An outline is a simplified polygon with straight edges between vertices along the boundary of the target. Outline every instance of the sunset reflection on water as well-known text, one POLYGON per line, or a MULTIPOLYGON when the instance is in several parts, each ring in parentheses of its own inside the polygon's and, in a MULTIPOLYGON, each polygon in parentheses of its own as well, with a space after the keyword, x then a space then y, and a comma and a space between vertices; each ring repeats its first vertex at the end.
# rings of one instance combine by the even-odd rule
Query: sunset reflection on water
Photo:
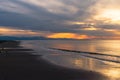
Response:
POLYGON ((38 54, 43 55, 44 58, 49 61, 55 64, 66 67, 78 69, 83 69, 93 71, 99 72, 106 76, 110 78, 109 80, 120 80, 120 56, 119 58, 120 54, 120 41, 118 40, 97 40, 91 41, 87 40, 75 41, 68 40, 70 41, 64 40, 50 40, 52 41, 46 40, 48 41, 33 41, 27 42, 25 43, 29 45, 27 47, 33 48, 36 52, 37 50, 38 54), (83 53, 67 52, 56 50, 51 50, 46 48, 50 48, 50 47, 54 48, 65 49, 72 50, 83 51, 90 52, 94 52, 102 54, 117 55, 118 57, 113 56, 99 55, 87 54, 83 53), (83 56, 86 55, 88 56, 83 56), (86 57, 89 56, 91 57, 86 57), (95 58, 97 57, 98 59, 95 58), (104 60, 101 60, 102 59, 104 60))

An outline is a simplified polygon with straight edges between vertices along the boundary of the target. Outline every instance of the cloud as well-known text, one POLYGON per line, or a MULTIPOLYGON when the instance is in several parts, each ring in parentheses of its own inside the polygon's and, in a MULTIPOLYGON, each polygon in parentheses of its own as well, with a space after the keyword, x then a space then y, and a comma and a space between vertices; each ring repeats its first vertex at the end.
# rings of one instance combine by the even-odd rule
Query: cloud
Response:
POLYGON ((94 20, 94 19, 97 20, 95 19, 100 20, 102 19, 103 23, 104 21, 105 20, 110 20, 112 18, 114 21, 114 18, 118 18, 116 16, 120 17, 118 16, 120 12, 119 7, 120 9, 120 4, 119 6, 120 2, 119 0, 101 0, 97 1, 94 5, 95 6, 91 6, 89 11, 90 11, 91 14, 93 14, 91 18, 94 20))
POLYGON ((5 0, 4 1, 0 1, 0 9, 3 10, 10 12, 13 12, 23 14, 30 13, 31 11, 24 6, 19 4, 14 1, 13 3, 13 1, 5 0))
MULTIPOLYGON (((1 0, 0 3, 0 26, 4 26, 8 28, 13 28, 23 30, 29 30, 37 33, 34 35, 39 35, 48 36, 49 32, 50 34, 65 33, 70 33, 78 35, 94 36, 98 37, 107 36, 116 36, 120 35, 119 33, 118 33, 120 29, 119 26, 120 26, 119 21, 112 22, 114 21, 108 18, 110 18, 111 17, 106 18, 101 18, 101 16, 106 11, 114 11, 116 8, 118 13, 119 5, 120 1, 116 1, 112 0, 108 1, 109 0, 99 0, 101 1, 95 0, 49 0, 51 1, 45 0, 5 0, 1 0), (94 18, 99 16, 100 16, 100 18, 94 18)), ((109 15, 113 15, 113 13, 112 14, 109 15)))
POLYGON ((51 34, 49 32, 39 31, 38 32, 30 30, 25 30, 19 29, 15 28, 17 29, 13 28, 9 28, 1 26, 0 27, 0 35, 9 36, 43 36, 48 35, 44 33, 46 33, 51 34))
MULTIPOLYGON (((23 18, 23 20, 28 18, 25 17, 25 16, 29 17, 29 20, 31 17, 31 22, 33 18, 36 21, 33 21, 33 22, 37 21, 37 22, 39 21, 41 25, 41 23, 45 23, 44 19, 45 20, 48 21, 52 21, 55 22, 55 20, 57 25, 59 21, 60 23, 61 21, 61 23, 65 21, 72 20, 76 20, 77 17, 78 19, 82 18, 81 21, 83 18, 81 17, 83 17, 86 11, 86 10, 83 9, 87 9, 90 5, 91 4, 92 6, 93 2, 88 0, 87 1, 79 0, 65 0, 67 1, 59 0, 51 0, 49 3, 48 0, 28 0, 30 1, 24 0, 13 0, 7 1, 9 0, 3 0, 5 1, 1 1, 0 5, 1 4, 0 8, 4 11, 8 11, 7 15, 8 14, 14 13, 12 14, 15 15, 15 13, 26 13, 28 14, 18 15, 13 18, 18 18, 18 19, 23 16, 24 17, 26 18, 23 18), (78 5, 78 1, 80 1, 80 2, 78 5)), ((3 16, 6 18, 8 17, 12 18, 9 16, 5 16, 7 17, 3 16)), ((37 25, 39 25, 38 23, 37 25)), ((52 23, 51 24, 52 26, 52 23)))
POLYGON ((48 0, 28 0, 30 1, 24 0, 20 0, 22 1, 30 4, 33 5, 40 7, 42 7, 48 11, 52 13, 59 14, 67 14, 71 13, 72 14, 76 13, 79 9, 74 5, 68 5, 66 4, 60 0, 50 0, 48 3, 48 0))

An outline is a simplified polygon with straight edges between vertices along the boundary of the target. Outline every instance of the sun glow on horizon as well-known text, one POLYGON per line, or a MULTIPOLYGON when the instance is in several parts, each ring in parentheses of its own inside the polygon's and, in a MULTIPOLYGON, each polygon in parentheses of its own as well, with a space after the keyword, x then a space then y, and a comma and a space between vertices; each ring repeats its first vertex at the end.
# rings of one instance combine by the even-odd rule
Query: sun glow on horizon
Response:
POLYGON ((48 35, 47 38, 55 38, 55 39, 59 38, 63 39, 61 38, 74 39, 90 39, 94 38, 86 35, 81 35, 73 33, 53 33, 55 34, 48 35))

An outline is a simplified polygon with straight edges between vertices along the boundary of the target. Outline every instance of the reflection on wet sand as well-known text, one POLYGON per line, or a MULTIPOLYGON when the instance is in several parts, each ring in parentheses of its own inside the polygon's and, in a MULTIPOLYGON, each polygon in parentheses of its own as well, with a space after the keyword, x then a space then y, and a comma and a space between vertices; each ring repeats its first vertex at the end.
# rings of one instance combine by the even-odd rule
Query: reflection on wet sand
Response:
POLYGON ((111 78, 111 80, 119 80, 120 78, 120 69, 118 68, 107 68, 109 69, 105 69, 103 70, 103 74, 104 74, 111 78))
POLYGON ((111 62, 104 61, 100 62, 102 61, 96 61, 95 59, 89 58, 76 58, 78 59, 74 59, 73 63, 74 61, 74 66, 84 69, 91 70, 92 71, 96 71, 101 73, 109 77, 110 79, 111 80, 119 80, 120 78, 120 64, 115 63, 111 62))
POLYGON ((80 60, 82 59, 75 59, 74 64, 76 66, 81 68, 88 69, 93 71, 94 69, 94 65, 95 67, 94 63, 95 64, 93 59, 89 58, 85 58, 87 59, 82 60, 84 59, 80 60), (86 65, 87 65, 87 66, 86 67, 86 65))

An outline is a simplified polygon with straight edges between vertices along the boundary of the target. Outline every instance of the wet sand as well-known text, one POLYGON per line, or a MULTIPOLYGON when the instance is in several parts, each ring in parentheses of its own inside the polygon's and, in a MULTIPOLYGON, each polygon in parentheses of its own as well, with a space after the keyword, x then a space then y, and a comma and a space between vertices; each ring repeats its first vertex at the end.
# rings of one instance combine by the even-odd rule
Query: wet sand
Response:
POLYGON ((47 61, 42 58, 42 57, 43 56, 30 54, 34 52, 34 51, 30 49, 26 49, 21 47, 17 44, 11 45, 12 43, 7 42, 9 43, 1 44, 5 47, 7 47, 9 45, 9 49, 7 48, 3 49, 5 50, 1 53, 0 54, 0 80, 109 80, 108 78, 101 74, 96 72, 90 71, 79 69, 74 69, 62 67, 51 63, 47 61))

